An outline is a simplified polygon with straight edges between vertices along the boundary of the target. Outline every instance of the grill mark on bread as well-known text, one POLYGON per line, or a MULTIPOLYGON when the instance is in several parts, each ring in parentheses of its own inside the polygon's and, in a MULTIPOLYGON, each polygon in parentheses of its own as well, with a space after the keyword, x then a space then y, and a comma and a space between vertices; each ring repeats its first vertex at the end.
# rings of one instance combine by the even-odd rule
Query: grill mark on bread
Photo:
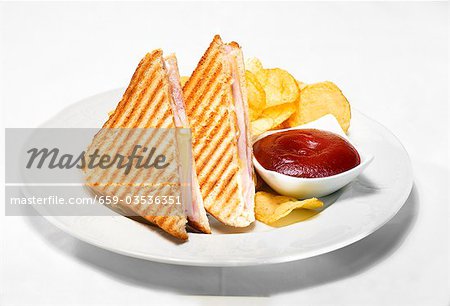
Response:
MULTIPOLYGON (((110 124, 108 128, 125 128, 127 127, 126 123, 122 125, 115 126, 118 120, 120 121, 125 116, 123 112, 120 112, 121 116, 116 116, 115 120, 110 124)), ((110 151, 114 147, 115 143, 109 143, 109 146, 105 139, 105 141, 99 143, 98 149, 104 151, 110 151), (108 146, 105 148, 105 144, 108 146)), ((119 109, 121 103, 123 104, 121 108, 129 107, 130 99, 133 99, 134 96, 125 100, 124 98, 119 104, 115 112, 119 109)), ((153 101, 154 97, 159 91, 154 91, 151 96, 151 98, 147 101, 153 101)), ((102 175, 96 180, 104 179, 105 174, 106 176, 106 171, 102 171, 102 175)), ((92 179, 92 175, 97 173, 91 172, 87 177, 88 181, 92 179)), ((151 85, 150 86, 146 80, 146 86, 143 90, 145 93, 151 85)), ((136 80, 137 85, 139 88, 138 84, 145 80, 145 76, 142 80, 136 80)), ((142 100, 140 104, 138 99, 136 105, 142 105, 142 100)), ((152 78, 156 70, 154 70, 150 76, 152 78)), ((116 141, 123 142, 121 137, 120 140, 114 139, 116 143, 116 141)), ((156 62, 155 64, 154 66, 156 66, 156 62)), ((148 80, 152 80, 151 78, 148 80)), ((145 75, 145 70, 144 73, 145 75)))
POLYGON ((206 155, 210 154, 210 151, 216 149, 218 145, 216 144, 220 141, 219 137, 225 138, 226 136, 230 131, 230 127, 226 125, 220 125, 222 126, 217 126, 211 131, 211 135, 215 135, 217 137, 210 141, 209 142, 209 137, 206 139, 202 140, 198 140, 198 142, 196 142, 196 147, 199 147, 194 150, 194 157, 196 161, 197 162, 202 163, 206 155))
MULTIPOLYGON (((203 177, 204 172, 208 170, 210 170, 207 166, 212 163, 215 164, 220 165, 220 164, 224 158, 226 156, 230 155, 232 159, 232 152, 230 152, 232 145, 229 141, 225 147, 220 148, 213 153, 212 155, 218 155, 220 156, 216 159, 211 158, 204 162, 197 165, 197 172, 198 176, 203 177)), ((200 185, 202 185, 204 181, 204 179, 200 179, 202 180, 199 180, 200 185)), ((228 166, 224 163, 223 167, 224 167, 228 166)), ((215 173, 215 177, 220 176, 215 173)), ((211 176, 204 176, 208 178, 211 176)), ((220 168, 216 168, 216 170, 218 169, 220 168)), ((230 160, 228 163, 231 162, 230 160)))
MULTIPOLYGON (((129 127, 129 124, 133 125, 136 116, 139 116, 135 110, 140 107, 144 103, 146 95, 152 85, 156 83, 157 87, 162 80, 158 72, 158 64, 154 64, 151 71, 147 71, 142 81, 143 83, 137 86, 142 86, 143 90, 140 91, 136 94, 130 97, 128 101, 127 110, 122 117, 122 122, 118 121, 121 127, 129 127)), ((153 95, 159 91, 155 91, 150 94, 153 95)), ((151 99, 147 99, 147 100, 151 101, 151 99)))
MULTIPOLYGON (((133 193, 131 201, 131 205, 129 207, 133 209, 137 214, 141 215, 157 217, 160 216, 168 216, 168 214, 166 206, 152 206, 158 204, 150 204, 151 206, 141 204, 143 203, 136 204, 134 203, 135 199, 134 196, 140 197, 143 196, 147 197, 152 194, 146 189, 150 189, 147 187, 135 186, 132 188, 137 188, 137 192, 133 193)), ((160 191, 164 190, 164 187, 160 187, 154 190, 153 194, 159 194, 160 191)))
MULTIPOLYGON (((132 191, 128 188, 130 187, 137 187, 141 185, 143 185, 147 188, 154 188, 152 189, 160 188, 162 184, 153 183, 155 184, 143 184, 135 183, 131 185, 133 186, 129 186, 129 184, 119 184, 114 186, 114 188, 110 192, 116 195, 121 198, 125 197, 128 192, 128 194, 132 191)), ((151 178, 156 176, 157 175, 152 172, 155 172, 151 170, 146 172, 150 174, 148 174, 151 178)))
MULTIPOLYGON (((205 135, 206 132, 205 129, 209 131, 210 127, 206 127, 203 123, 202 125, 196 125, 196 128, 193 129, 194 151, 194 155, 198 158, 199 150, 198 148, 201 144, 201 149, 203 150, 205 145, 206 146, 208 145, 211 146, 211 142, 208 140, 210 135, 205 135)), ((228 118, 228 112, 224 111, 226 112, 222 114, 222 117, 224 117, 224 121, 220 121, 222 125, 227 125, 227 129, 231 129, 230 125, 225 122, 228 118)), ((223 105, 226 101, 226 96, 223 95, 220 100, 219 105, 223 105)), ((219 122, 216 123, 212 122, 213 127, 214 126, 218 126, 219 122)), ((214 139, 215 139, 219 138, 217 134, 213 134, 214 139)), ((208 122, 210 117, 215 117, 213 116, 208 116, 208 122)), ((218 139, 218 141, 220 140, 222 139, 218 139)))
MULTIPOLYGON (((141 88, 138 92, 137 90, 127 97, 125 108, 121 111, 121 115, 115 123, 112 127, 124 128, 128 128, 129 126, 130 119, 135 118, 132 116, 136 115, 135 108, 136 104, 139 108, 146 100, 152 100, 150 99, 145 99, 147 92, 153 88, 155 84, 164 81, 159 72, 162 68, 161 60, 161 53, 160 58, 152 59, 151 66, 148 67, 141 78, 137 80, 137 88, 141 88)), ((159 91, 154 91, 157 93, 159 91)), ((154 96, 154 93, 151 94, 154 96)))
MULTIPOLYGON (((224 166, 220 167, 218 171, 216 173, 218 174, 213 177, 211 176, 205 176, 202 180, 201 185, 200 183, 201 189, 201 191, 204 196, 205 201, 206 199, 211 191, 211 190, 223 174, 223 173, 229 168, 224 165, 224 166)), ((224 164, 231 162, 232 158, 232 154, 225 154, 221 156, 221 159, 224 155, 226 158, 224 164)))
MULTIPOLYGON (((157 127, 164 125, 164 122, 169 121, 168 124, 169 126, 171 121, 173 122, 171 111, 171 108, 167 107, 165 113, 159 118, 157 122, 153 124, 157 127), (159 122, 162 120, 162 123, 159 122)), ((159 99, 157 103, 153 103, 151 109, 147 109, 146 114, 153 109, 161 109, 161 105, 165 105, 164 102, 167 102, 167 96, 164 92, 159 99)), ((146 171, 136 171, 135 175, 130 180, 135 180, 140 178, 145 172, 149 175, 154 172, 153 169, 146 171)), ((145 140, 144 146, 149 146, 149 144, 153 139, 155 135, 158 130, 155 129, 149 134, 145 140)), ((159 136, 156 142, 155 146, 158 146, 167 136, 167 132, 159 136)), ((163 153, 170 146, 174 144, 173 140, 168 142, 166 147, 164 148, 163 153)), ((143 133, 149 133, 149 130, 143 130, 140 134, 139 138, 143 138, 143 133)), ((147 120, 147 125, 149 124, 147 120)))
MULTIPOLYGON (((137 92, 141 91, 145 89, 140 86, 145 79, 146 81, 146 74, 152 67, 157 65, 158 60, 157 59, 158 55, 161 56, 161 52, 154 52, 148 56, 147 63, 141 67, 142 69, 142 73, 140 72, 135 76, 134 74, 131 80, 135 82, 132 90, 129 92, 126 91, 122 99, 119 103, 113 115, 119 114, 113 120, 110 124, 108 120, 105 126, 109 127, 120 126, 120 121, 123 117, 129 113, 127 110, 131 101, 132 101, 132 97, 136 96, 137 92)), ((139 66, 135 73, 139 70, 139 66)))
MULTIPOLYGON (((132 140, 128 142, 122 138, 115 141, 119 141, 116 145, 117 149, 118 148, 116 152, 123 152, 121 151, 127 149, 127 145, 128 145, 128 149, 127 154, 129 154, 124 156, 129 156, 132 151, 133 151, 134 146, 131 146, 132 143, 135 143, 132 140)), ((102 175, 98 178, 99 181, 106 180, 108 179, 113 180, 116 178, 120 171, 117 169, 119 171, 102 171, 102 175)), ((138 136, 136 136, 131 139, 138 139, 139 136, 140 138, 144 132, 145 134, 145 130, 141 130, 143 131, 139 131, 138 136)), ((160 101, 164 102, 164 95, 162 95, 159 100, 160 101)), ((109 151, 114 148, 114 144, 111 144, 111 147, 107 149, 109 151)), ((155 96, 158 92, 155 91, 155 96)), ((135 131, 131 134, 135 134, 136 132, 135 131)), ((158 124, 158 120, 156 124, 157 125, 158 124)), ((128 132, 127 135, 129 134, 128 132)))
POLYGON ((183 92, 184 92, 186 96, 186 101, 188 96, 190 97, 192 91, 196 92, 195 91, 196 87, 199 86, 197 79, 200 77, 209 66, 213 62, 214 62, 218 54, 221 49, 219 45, 220 44, 215 37, 206 51, 200 60, 196 68, 188 80, 183 88, 183 92))
MULTIPOLYGON (((215 152, 220 151, 216 148, 220 147, 220 142, 227 138, 227 136, 231 130, 229 126, 227 125, 223 125, 221 126, 217 126, 219 130, 214 139, 215 140, 209 141, 210 140, 204 141, 204 145, 208 147, 203 147, 200 151, 196 151, 195 157, 195 161, 199 163, 199 164, 203 164, 204 163, 204 159, 211 155, 211 156, 215 154, 215 152)), ((231 144, 230 144, 226 147, 229 148, 231 144)))
MULTIPOLYGON (((229 209, 227 214, 222 217, 229 219, 233 213, 239 208, 240 204, 240 199, 236 199, 233 201, 231 201, 232 196, 236 197, 236 193, 232 193, 229 193, 225 201, 227 201, 229 209)), ((237 192, 239 188, 238 189, 238 185, 235 185, 234 190, 237 192)), ((242 201, 244 201, 243 199, 242 201)))
MULTIPOLYGON (((144 145, 142 146, 147 147, 148 147, 151 140, 153 140, 153 138, 158 130, 156 129, 155 129, 150 132, 147 130, 143 132, 148 133, 150 133, 146 139, 144 145)), ((143 172, 150 172, 154 169, 146 169, 146 171, 136 171, 135 175, 132 177, 130 181, 136 181, 143 172)), ((116 192, 119 192, 119 190, 116 190, 116 192)), ((171 145, 172 143, 168 144, 171 145)), ((166 146, 165 150, 167 148, 166 146)), ((164 150, 163 152, 165 152, 164 150)))
MULTIPOLYGON (((218 192, 213 195, 215 196, 211 198, 211 201, 217 201, 215 200, 221 201, 225 203, 227 203, 227 198, 223 199, 221 199, 222 195, 226 192, 224 191, 230 190, 229 187, 232 186, 234 192, 237 189, 238 185, 232 183, 234 178, 238 175, 238 171, 232 170, 231 171, 226 177, 220 180, 224 182, 218 192)), ((217 189, 220 185, 216 185, 217 189)))
POLYGON ((166 216, 158 216, 156 217, 157 223, 158 225, 162 227, 165 227, 172 228, 168 226, 169 224, 169 218, 166 216))
MULTIPOLYGON (((121 198, 125 192, 126 194, 127 190, 125 187, 129 184, 115 184, 115 185, 108 187, 108 191, 114 194, 118 194, 121 198), (110 189, 113 188, 112 190, 110 189)), ((134 177, 129 181, 132 181, 137 177, 138 179, 143 173, 147 173, 149 174, 154 172, 156 172, 151 169, 148 171, 132 171, 136 173, 135 174, 134 177)), ((119 174, 119 171, 115 171, 114 170, 112 179, 114 180, 119 174)), ((148 146, 148 142, 152 140, 153 137, 147 137, 146 144, 143 146, 148 146)), ((158 144, 156 144, 156 146, 163 140, 164 136, 163 134, 162 136, 158 138, 158 144)), ((165 148, 166 149, 171 145, 173 145, 173 141, 170 141, 165 148)), ((139 138, 142 138, 142 133, 144 133, 149 132, 144 130, 139 133, 140 134, 139 138)), ((166 116, 170 116, 169 111, 167 111, 166 116)), ((132 151, 133 147, 130 147, 129 152, 129 153, 132 151)), ((162 96, 160 100, 164 101, 164 96, 162 96)), ((157 130, 153 131, 152 136, 153 136, 156 131, 157 130)))
POLYGON ((137 91, 128 97, 126 107, 123 111, 122 115, 115 123, 116 127, 126 128, 130 126, 128 124, 135 114, 136 116, 135 109, 136 105, 141 105, 143 98, 148 90, 153 84, 157 84, 160 79, 160 77, 157 72, 160 66, 156 59, 149 68, 144 73, 144 74, 140 80, 138 80, 137 91))
MULTIPOLYGON (((207 201, 206 201, 210 208, 210 213, 217 218, 222 219, 225 214, 225 212, 229 212, 231 214, 235 214, 236 210, 231 208, 236 206, 229 202, 233 197, 235 203, 240 201, 235 201, 237 196, 238 188, 237 184, 232 185, 227 183, 226 186, 219 187, 219 185, 215 185, 213 190, 208 196, 207 201), (220 193, 221 197, 219 198, 214 195, 220 193)), ((237 171, 230 170, 226 176, 228 182, 234 181, 237 175, 237 171)))
MULTIPOLYGON (((136 140, 142 138, 143 134, 147 132, 145 129, 139 130, 134 130, 139 128, 139 121, 132 121, 136 125, 129 127, 134 129, 132 133, 133 137, 128 141, 122 138, 118 139, 115 139, 115 143, 117 141, 116 147, 118 147, 118 152, 122 152, 122 151, 127 149, 127 145, 129 146, 127 154, 124 156, 129 156, 135 147, 130 144, 136 144, 136 140)), ((157 95, 161 94, 160 90, 155 90, 151 95, 147 101, 140 104, 145 104, 145 106, 152 103, 156 103, 158 105, 163 105, 165 97, 163 93, 159 99, 159 100, 154 101, 157 95)), ((103 175, 98 179, 101 180, 110 178, 113 181, 118 175, 119 171, 116 171, 108 175, 106 171, 104 171, 103 175)), ((160 89, 163 84, 161 79, 157 85, 157 89, 160 89)), ((115 144, 111 144, 111 147, 106 151, 110 151, 115 144)))
POLYGON ((236 199, 236 193, 238 193, 239 189, 237 185, 235 185, 231 191, 227 193, 227 195, 225 199, 224 200, 228 209, 220 212, 221 217, 227 219, 231 218, 231 215, 236 213, 236 209, 241 205, 239 205, 239 201, 240 200, 236 199))
MULTIPOLYGON (((204 146, 209 145, 208 141, 203 140, 206 138, 208 138, 212 135, 217 135, 221 128, 223 128, 225 120, 227 119, 225 115, 222 115, 217 122, 212 122, 216 120, 215 119, 214 116, 209 116, 206 123, 206 127, 204 132, 206 136, 204 137, 193 139, 193 141, 196 145, 197 148, 193 151, 200 152, 200 154, 196 154, 196 158, 200 157, 204 146)), ((200 132, 194 131, 194 128, 190 128, 193 130, 193 134, 197 135, 197 133, 200 134, 200 132)))
POLYGON ((205 177, 200 185, 202 194, 204 196, 205 202, 209 195, 213 187, 214 187, 218 180, 222 178, 224 172, 229 168, 229 164, 232 160, 233 158, 232 154, 223 154, 220 158, 218 162, 218 163, 222 160, 225 155, 226 159, 223 163, 222 167, 217 168, 217 170, 214 174, 214 177, 210 176, 205 176, 205 177))
POLYGON ((146 103, 142 106, 145 110, 145 112, 140 112, 138 117, 132 124, 132 128, 139 128, 141 123, 142 118, 147 114, 149 108, 151 108, 151 104, 155 104, 151 102, 157 102, 155 106, 154 105, 153 109, 159 109, 159 108, 165 101, 164 93, 162 98, 158 101, 154 101, 156 95, 162 88, 164 84, 162 79, 161 78, 157 84, 157 85, 149 99, 148 99, 143 103, 146 103))
POLYGON ((222 74, 223 66, 220 62, 211 72, 212 76, 207 79, 202 80, 198 83, 205 84, 201 91, 195 92, 197 95, 195 99, 191 102, 190 98, 186 98, 186 109, 187 115, 193 118, 193 114, 201 104, 208 104, 203 107, 209 106, 209 101, 204 98, 207 94, 211 92, 211 88, 216 85, 220 87, 221 83, 219 79, 217 81, 218 75, 222 74))
MULTIPOLYGON (((194 73, 188 81, 189 82, 190 80, 193 85, 190 91, 187 87, 185 93, 184 91, 185 99, 186 100, 187 100, 191 99, 193 95, 199 95, 199 92, 202 92, 204 87, 207 83, 200 77, 204 74, 212 73, 215 69, 217 69, 218 64, 217 60, 216 60, 219 55, 219 53, 217 50, 211 57, 207 65, 206 65, 201 68, 203 71, 200 73, 194 73), (202 89, 201 91, 199 90, 202 89)), ((186 83, 185 86, 187 85, 186 83)))
MULTIPOLYGON (((228 209, 228 214, 224 217, 226 218, 230 218, 231 214, 233 214, 235 211, 236 206, 238 206, 239 202, 237 201, 231 201, 232 198, 236 196, 236 194, 238 191, 238 185, 235 184, 233 188, 226 193, 227 194, 223 201, 228 209), (231 204, 235 203, 234 204, 234 205, 231 204)), ((220 211, 220 213, 223 213, 223 211, 220 211)), ((225 188, 222 189, 225 190, 225 188)))
MULTIPOLYGON (((115 138, 113 138, 114 142, 112 142, 110 138, 108 138, 104 140, 99 142, 97 147, 95 148, 98 149, 100 153, 113 151, 114 154, 110 154, 113 155, 117 155, 119 151, 120 146, 115 145, 115 138), (108 146, 106 149, 103 147, 108 146)), ((89 174, 86 179, 89 181, 91 181, 95 180, 94 184, 96 185, 100 184, 102 180, 109 177, 110 173, 105 168, 104 170, 94 171, 93 170, 89 172, 89 174)), ((120 131, 121 137, 122 140, 124 138, 127 139, 130 137, 131 130, 122 130, 120 131), (125 136, 121 135, 124 134, 125 136)), ((123 141, 119 143, 120 145, 123 141)), ((111 171, 115 171, 110 169, 109 169, 111 171)), ((116 133, 116 131, 112 132, 116 133)), ((91 147, 90 150, 92 149, 91 147)))
MULTIPOLYGON (((158 177, 158 180, 162 180, 166 174, 167 169, 169 168, 165 168, 158 171, 157 171, 153 169, 146 169, 146 171, 136 171, 135 175, 131 180, 131 181, 135 181, 142 182, 143 183, 152 179, 156 176, 158 177)), ((120 185, 118 189, 117 187, 115 191, 119 196, 124 196, 122 195, 128 191, 123 189, 120 193, 120 189, 123 187, 121 186, 120 185)), ((165 149, 171 145, 173 145, 173 141, 172 143, 168 143, 165 149)), ((173 158, 172 160, 169 162, 173 162, 173 158)))
POLYGON ((172 216, 171 217, 170 219, 169 216, 165 218, 163 222, 165 225, 165 226, 169 227, 169 228, 173 226, 177 218, 172 216), (165 222, 168 221, 170 222, 165 222))
MULTIPOLYGON (((140 122, 134 125, 134 128, 140 128, 145 130, 151 128, 160 128, 166 119, 165 115, 166 117, 169 113, 169 119, 173 121, 173 117, 172 116, 170 107, 167 106, 168 100, 166 93, 164 91, 160 91, 157 95, 153 97, 152 101, 147 105, 145 107, 145 111, 141 113, 140 122)), ((162 89, 164 89, 164 84, 162 84, 162 89)))
MULTIPOLYGON (((155 204, 153 201, 153 204, 149 204, 151 208, 151 211, 155 214, 152 216, 168 216, 172 213, 173 207, 172 205, 155 204)), ((151 193, 149 190, 145 195, 145 196, 149 196, 149 194, 154 197, 161 195, 168 195, 170 191, 165 191, 172 189, 168 186, 160 186, 154 190, 153 189, 151 193)), ((147 208, 147 209, 144 213, 149 216, 149 208, 147 208)), ((170 177, 173 178, 174 174, 170 177)))
MULTIPOLYGON (((164 168, 164 169, 158 171, 158 172, 154 169, 139 170, 133 171, 135 173, 133 177, 132 177, 130 181, 137 181, 144 182, 153 177, 154 176, 158 176, 159 178, 163 177, 163 175, 167 169, 168 168, 164 168), (142 177, 143 176, 142 180, 138 180, 142 177), (151 177, 149 176, 152 175, 151 177)), ((127 191, 126 189, 121 192, 119 191, 121 190, 123 186, 115 186, 117 187, 110 192, 114 192, 120 196, 121 196, 127 191)), ((174 144, 174 143, 173 139, 172 141, 168 142, 163 151, 164 152, 170 146, 174 144)), ((157 141, 159 143, 155 144, 156 147, 161 143, 162 139, 160 138, 165 136, 161 136, 157 141)), ((147 142, 152 139, 148 137, 147 142)))
MULTIPOLYGON (((219 131, 214 131, 217 132, 213 134, 213 140, 209 142, 209 139, 205 139, 197 138, 197 139, 202 145, 202 150, 198 151, 195 147, 195 161, 204 164, 203 160, 212 150, 216 149, 216 151, 221 149, 223 143, 227 142, 226 150, 231 152, 229 154, 235 155, 234 147, 232 147, 234 130, 232 130, 231 125, 224 122, 220 127, 218 127, 219 131)), ((225 121, 229 119, 226 113, 222 115, 225 121)), ((198 143, 197 146, 201 146, 198 143)), ((216 153, 214 151, 213 155, 216 153)))
POLYGON ((152 63, 152 61, 146 55, 140 62, 132 77, 129 85, 112 115, 108 118, 107 122, 102 127, 109 127, 114 125, 117 119, 117 118, 121 116, 121 112, 124 108, 124 107, 128 100, 128 97, 136 90, 138 82, 143 74, 147 69, 152 63))
MULTIPOLYGON (((198 121, 195 119, 202 110, 203 112, 206 108, 210 110, 210 113, 217 113, 218 110, 220 110, 220 103, 222 102, 222 98, 219 96, 220 92, 223 96, 223 83, 216 81, 207 89, 206 93, 202 93, 201 97, 197 99, 197 101, 192 108, 192 111, 188 114, 193 118, 193 122, 198 121)), ((213 119, 213 115, 208 118, 208 122, 213 119)))
MULTIPOLYGON (((173 128, 173 118, 167 117, 166 117, 165 121, 164 119, 161 125, 161 128, 165 128, 165 129, 169 128, 173 128)), ((171 113, 171 111, 169 107, 168 111, 171 113)))
MULTIPOLYGON (((124 188, 123 192, 127 192, 126 187, 128 186, 138 178, 142 177, 145 173, 147 177, 149 175, 153 173, 155 177, 157 174, 160 179, 163 174, 164 173, 158 172, 158 173, 152 169, 148 170, 150 171, 142 171, 138 170, 131 172, 133 174, 134 172, 134 176, 131 180, 127 180, 131 182, 129 183, 122 184, 124 182, 115 184, 114 182, 107 187, 105 189, 114 194, 118 194, 120 190, 124 188)), ((113 175, 110 180, 113 180, 119 175, 120 171, 111 171, 113 175)), ((165 150, 169 147, 174 144, 174 140, 168 142, 165 148, 165 150)), ((164 135, 157 140, 160 142, 164 140, 164 135)), ((170 158, 172 159, 166 162, 172 162, 174 158, 170 158)), ((131 152, 133 147, 130 147, 130 152, 131 152)), ((147 141, 148 142, 151 138, 148 138, 147 141)), ((122 193, 120 193, 119 196, 122 196, 122 193)), ((164 172, 167 168, 163 170, 164 172)))

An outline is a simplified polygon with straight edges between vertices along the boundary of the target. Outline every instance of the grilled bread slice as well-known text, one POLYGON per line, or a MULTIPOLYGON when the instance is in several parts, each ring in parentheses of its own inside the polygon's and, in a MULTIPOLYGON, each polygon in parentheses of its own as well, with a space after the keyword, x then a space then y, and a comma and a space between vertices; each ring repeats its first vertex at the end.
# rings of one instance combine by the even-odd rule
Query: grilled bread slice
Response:
POLYGON ((249 132, 248 106, 245 81, 245 71, 241 49, 237 43, 224 44, 220 36, 216 35, 200 61, 197 67, 183 88, 184 99, 186 104, 186 110, 191 126, 193 142, 193 152, 200 189, 206 210, 222 223, 232 226, 239 227, 246 227, 255 220, 254 211, 254 172, 252 162, 252 149, 249 132))
MULTIPOLYGON (((155 50, 144 57, 139 64, 122 99, 101 130, 95 137, 88 151, 100 148, 104 152, 112 154, 116 152, 126 152, 131 153, 133 144, 144 145, 148 148, 162 146, 167 150, 176 147, 176 139, 173 135, 173 128, 177 126, 176 118, 180 117, 180 110, 174 105, 179 102, 174 93, 180 85, 176 84, 178 73, 175 60, 172 56, 166 64, 172 66, 168 70, 161 50, 155 50)), ((180 184, 173 184, 175 171, 157 170, 153 168, 147 169, 133 167, 127 175, 115 167, 101 171, 94 169, 86 169, 86 179, 88 184, 95 192, 105 195, 117 196, 121 199, 140 197, 146 197, 150 194, 157 195, 176 194, 180 195, 182 191, 180 184), (160 184, 151 184, 154 182, 163 182, 160 184)), ((184 240, 188 238, 186 230, 187 217, 185 207, 174 205, 148 206, 137 204, 126 207, 154 224, 173 236, 184 240)), ((175 169, 179 168, 179 161, 176 155, 177 150, 168 150, 174 154, 169 154, 166 161, 174 165, 175 169)))

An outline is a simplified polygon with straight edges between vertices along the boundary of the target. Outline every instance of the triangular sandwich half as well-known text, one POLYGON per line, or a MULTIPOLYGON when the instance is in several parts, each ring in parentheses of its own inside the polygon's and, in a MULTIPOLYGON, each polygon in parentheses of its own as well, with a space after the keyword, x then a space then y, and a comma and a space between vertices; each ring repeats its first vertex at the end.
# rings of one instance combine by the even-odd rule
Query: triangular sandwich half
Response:
POLYGON ((182 157, 178 151, 177 146, 182 139, 178 134, 174 137, 174 128, 188 128, 176 59, 174 55, 163 58, 162 50, 155 50, 144 57, 139 64, 122 99, 101 130, 95 137, 89 149, 88 154, 99 147, 106 153, 125 152, 131 153, 133 143, 150 148, 162 148, 173 153, 166 161, 172 165, 172 171, 133 167, 125 177, 122 169, 113 167, 100 171, 96 169, 85 169, 87 184, 96 192, 103 195, 117 196, 134 213, 143 217, 173 236, 182 239, 187 239, 186 225, 188 221, 195 228, 206 233, 210 233, 210 228, 194 171, 183 172, 183 164, 186 171, 186 165, 193 167, 191 147, 182 157), (169 205, 151 206, 152 209, 134 200, 149 198, 151 189, 151 196, 171 194, 182 194, 183 206, 169 205), (183 177, 183 173, 193 173, 184 179, 192 189, 185 188, 181 184, 173 184, 174 179, 183 177), (154 181, 161 183, 151 186, 154 181))
POLYGON ((220 36, 216 35, 200 61, 197 67, 183 88, 184 99, 186 104, 186 110, 192 131, 193 149, 197 175, 206 210, 216 218, 225 224, 237 227, 244 227, 254 222, 254 196, 255 192, 254 171, 252 161, 252 146, 250 138, 247 95, 246 91, 245 74, 242 52, 238 44, 234 42, 227 44, 223 43, 220 36))

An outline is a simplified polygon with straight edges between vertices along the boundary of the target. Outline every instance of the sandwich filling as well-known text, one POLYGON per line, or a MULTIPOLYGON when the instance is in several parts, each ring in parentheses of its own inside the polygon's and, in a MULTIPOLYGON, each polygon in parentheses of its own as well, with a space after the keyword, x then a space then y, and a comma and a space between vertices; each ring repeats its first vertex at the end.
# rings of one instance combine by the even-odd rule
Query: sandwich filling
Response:
POLYGON ((179 80, 179 76, 176 59, 173 55, 164 58, 164 62, 167 73, 170 86, 171 102, 172 114, 173 112, 175 123, 176 128, 189 128, 189 125, 184 105, 182 88, 179 80))
MULTIPOLYGON (((177 128, 189 128, 189 124, 186 113, 183 97, 183 91, 179 79, 179 74, 176 59, 172 54, 164 59, 166 69, 170 86, 171 102, 171 106, 174 117, 174 123, 177 128)), ((183 197, 185 200, 188 218, 192 221, 199 222, 201 214, 201 207, 203 207, 203 200, 200 193, 200 189, 196 174, 195 167, 192 155, 192 148, 187 151, 187 158, 186 163, 191 165, 190 173, 189 177, 182 173, 184 169, 180 169, 180 174, 183 182, 189 183, 190 188, 189 192, 184 192, 183 197)), ((183 145, 191 146, 190 138, 188 143, 183 145)), ((176 141, 181 141, 178 136, 176 141)))
POLYGON ((254 198, 255 192, 253 179, 252 154, 252 148, 248 136, 248 119, 247 108, 243 99, 238 64, 238 58, 240 55, 240 49, 231 45, 225 45, 225 49, 231 66, 232 78, 232 91, 235 110, 239 131, 237 136, 238 138, 238 153, 241 165, 241 171, 240 175, 241 179, 245 209, 253 209, 254 205, 254 198))

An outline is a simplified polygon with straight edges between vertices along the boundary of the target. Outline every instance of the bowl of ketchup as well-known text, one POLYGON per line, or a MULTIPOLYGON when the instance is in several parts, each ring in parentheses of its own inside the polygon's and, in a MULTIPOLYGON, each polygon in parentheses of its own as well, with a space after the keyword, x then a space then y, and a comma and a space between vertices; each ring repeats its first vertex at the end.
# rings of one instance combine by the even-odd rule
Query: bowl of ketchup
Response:
POLYGON ((315 121, 301 126, 292 128, 267 132, 259 136, 253 143, 254 165, 259 175, 269 186, 280 194, 297 198, 322 197, 330 194, 345 186, 358 176, 371 161, 373 157, 366 154, 356 148, 342 130, 334 116, 327 115, 315 121))

